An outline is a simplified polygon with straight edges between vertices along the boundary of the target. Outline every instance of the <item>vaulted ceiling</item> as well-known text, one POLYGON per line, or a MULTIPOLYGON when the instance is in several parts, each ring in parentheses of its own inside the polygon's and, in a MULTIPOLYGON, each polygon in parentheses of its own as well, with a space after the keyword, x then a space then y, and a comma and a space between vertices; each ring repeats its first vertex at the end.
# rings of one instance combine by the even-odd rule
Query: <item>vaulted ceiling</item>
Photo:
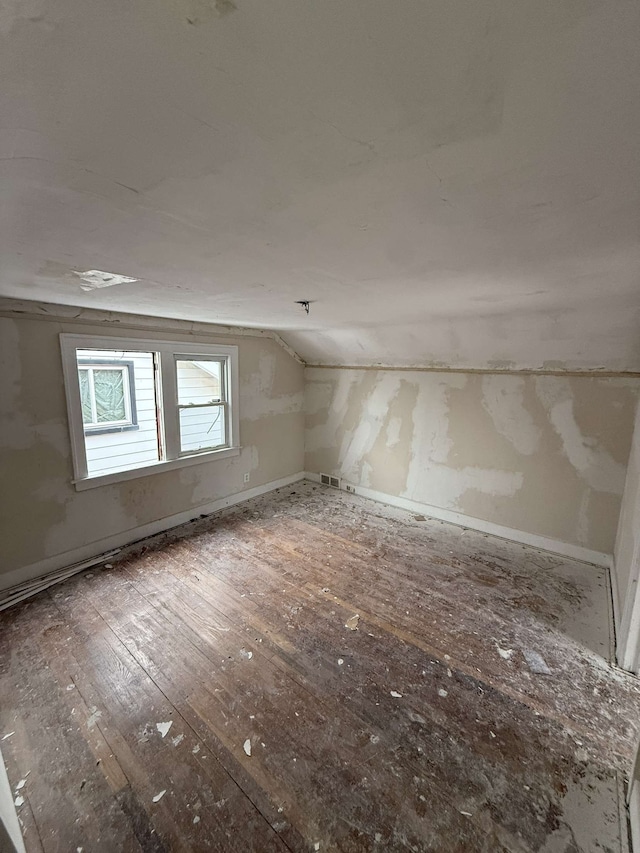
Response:
POLYGON ((7 0, 0 9, 0 294, 28 299, 276 329, 309 363, 640 370, 640 49, 640 4, 633 0, 321 0, 7 0), (86 291, 75 272, 98 269, 138 280, 86 291), (294 302, 311 301, 308 315, 294 302))

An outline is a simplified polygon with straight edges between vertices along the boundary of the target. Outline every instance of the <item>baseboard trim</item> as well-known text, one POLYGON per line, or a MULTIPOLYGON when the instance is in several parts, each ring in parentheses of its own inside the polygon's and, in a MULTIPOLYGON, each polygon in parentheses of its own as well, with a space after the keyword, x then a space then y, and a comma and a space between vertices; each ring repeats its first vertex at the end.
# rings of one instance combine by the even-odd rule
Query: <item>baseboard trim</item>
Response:
POLYGON ((203 515, 208 515, 302 480, 305 476, 303 471, 245 490, 138 527, 132 528, 114 535, 46 559, 0 576, 0 610, 5 602, 13 603, 77 572, 108 559, 125 546, 189 522, 203 515), (29 591, 20 589, 29 584, 29 591))
MULTIPOLYGON (((503 526, 457 512, 441 508, 355 485, 355 493, 375 501, 453 524, 504 539, 605 568, 610 569, 612 564, 612 557, 608 554, 547 537, 503 526)), ((312 472, 305 472, 305 478, 320 483, 320 475, 312 472)))
POLYGON ((630 783, 630 791, 628 807, 628 814, 631 846, 631 850, 640 852, 640 782, 636 779, 632 779, 630 783))

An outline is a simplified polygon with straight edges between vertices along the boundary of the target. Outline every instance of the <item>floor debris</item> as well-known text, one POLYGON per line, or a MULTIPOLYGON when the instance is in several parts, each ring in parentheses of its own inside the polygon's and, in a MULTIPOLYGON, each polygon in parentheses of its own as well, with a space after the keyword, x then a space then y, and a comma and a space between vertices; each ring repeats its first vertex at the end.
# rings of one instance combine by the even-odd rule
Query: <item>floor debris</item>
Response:
POLYGON ((523 649, 523 655, 531 671, 536 674, 551 675, 551 671, 543 657, 536 651, 528 649, 523 649))
POLYGON ((189 528, 194 534, 134 556, 87 581, 80 576, 0 615, 0 733, 19 721, 15 736, 1 744, 13 795, 26 801, 18 812, 35 845, 38 834, 59 850, 139 849, 140 825, 154 850, 287 851, 345 851, 363 853, 432 850, 440 853, 627 852, 624 808, 618 810, 618 795, 640 733, 640 682, 608 663, 607 571, 517 545, 428 520, 417 525, 407 512, 306 485, 257 499, 261 519, 249 526, 242 509, 232 508, 189 528), (176 723, 171 742, 185 732, 179 748, 158 740, 157 717, 176 723), (552 675, 533 675, 521 650, 536 650, 552 675), (171 797, 158 809, 150 801, 161 785, 171 784, 171 797), (259 664, 247 666, 239 653, 260 644, 259 664), (86 729, 92 705, 102 709, 101 729, 86 729), (363 630, 345 635, 344 621, 358 613, 363 630), (74 797, 84 810, 82 825, 75 825, 74 797), (49 736, 53 724, 62 727, 64 739, 49 736), (31 766, 29 789, 17 788, 31 766), (250 763, 237 751, 248 740, 250 763))
POLYGON ((153 797, 153 802, 155 803, 159 802, 166 793, 166 789, 164 789, 161 791, 153 797))
POLYGON ((252 752, 251 747, 251 741, 248 737, 244 742, 243 746, 244 752, 245 752, 247 756, 251 756, 252 752))
POLYGON ((509 661, 512 657, 514 650, 512 649, 504 649, 500 647, 500 646, 496 644, 497 651, 502 658, 509 661))
POLYGON ((359 615, 357 614, 347 619, 344 626, 350 630, 354 631, 358 629, 359 615))
POLYGON ((173 721, 164 722, 156 723, 156 728, 161 735, 162 739, 166 736, 170 729, 173 724, 173 721))

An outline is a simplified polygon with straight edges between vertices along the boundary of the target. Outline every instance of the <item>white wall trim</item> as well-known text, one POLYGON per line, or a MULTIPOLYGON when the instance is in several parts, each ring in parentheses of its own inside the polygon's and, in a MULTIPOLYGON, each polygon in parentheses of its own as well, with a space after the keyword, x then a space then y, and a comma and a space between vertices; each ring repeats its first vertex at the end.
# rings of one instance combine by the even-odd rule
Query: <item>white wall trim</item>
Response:
POLYGON ((12 793, 1 752, 0 755, 0 821, 4 827, 5 839, 0 828, 0 849, 6 849, 2 845, 3 840, 8 845, 7 853, 25 853, 25 848, 21 832, 18 818, 14 804, 14 796, 12 793))
POLYGON ((88 565, 103 561, 109 552, 191 521, 202 515, 208 515, 299 481, 305 477, 304 472, 300 472, 245 490, 164 518, 133 528, 73 550, 58 554, 0 576, 0 591, 11 590, 10 595, 15 595, 14 587, 40 578, 46 584, 47 576, 67 569, 79 571, 88 565))
MULTIPOLYGON (((460 513, 388 494, 360 486, 354 486, 355 493, 369 499, 423 515, 521 544, 527 545, 556 554, 605 568, 610 569, 612 564, 612 557, 608 554, 547 537, 499 525, 460 513)), ((305 472, 305 478, 320 483, 320 474, 305 472)))
POLYGON ((640 783, 636 781, 632 783, 628 806, 631 840, 631 849, 634 851, 640 851, 640 783))

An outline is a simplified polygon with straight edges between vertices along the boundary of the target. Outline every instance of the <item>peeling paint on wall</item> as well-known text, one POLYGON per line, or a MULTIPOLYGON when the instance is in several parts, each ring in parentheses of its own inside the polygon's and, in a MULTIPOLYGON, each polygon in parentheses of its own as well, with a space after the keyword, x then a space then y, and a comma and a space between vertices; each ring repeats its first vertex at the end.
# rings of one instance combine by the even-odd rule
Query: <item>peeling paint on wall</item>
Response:
MULTIPOLYGON (((59 331, 117 336, 117 330, 104 323, 49 322, 27 317, 15 320, 0 317, 0 341, 3 369, 0 373, 0 460, 4 481, 12 486, 0 491, 0 535, 3 545, 2 572, 11 572, 155 521, 190 510, 244 490, 243 474, 251 472, 251 488, 303 471, 303 368, 273 338, 225 335, 219 342, 239 346, 240 422, 241 455, 77 492, 72 483, 72 469, 59 337, 59 331)), ((190 334, 177 322, 172 338, 191 342, 216 343, 216 337, 190 334)), ((154 339, 153 331, 138 331, 136 336, 154 339)), ((168 334, 165 329, 155 336, 166 340, 168 334)))
POLYGON ((391 495, 458 512, 509 527, 608 553, 612 551, 633 425, 634 408, 640 395, 640 380, 632 378, 608 378, 445 373, 425 371, 343 370, 307 367, 305 395, 306 427, 306 471, 330 473, 354 484, 391 495))

